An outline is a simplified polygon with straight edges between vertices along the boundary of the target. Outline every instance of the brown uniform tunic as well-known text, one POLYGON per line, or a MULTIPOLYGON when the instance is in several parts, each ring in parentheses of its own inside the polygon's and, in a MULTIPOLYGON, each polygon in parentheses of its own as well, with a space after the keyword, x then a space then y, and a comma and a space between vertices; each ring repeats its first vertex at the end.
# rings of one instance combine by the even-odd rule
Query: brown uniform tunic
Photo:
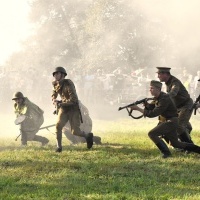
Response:
POLYGON ((147 117, 152 118, 158 116, 159 116, 163 119, 165 119, 165 121, 157 123, 159 124, 149 132, 148 135, 152 141, 156 144, 157 144, 161 141, 161 137, 159 136, 163 136, 167 138, 170 142, 173 147, 185 149, 190 148, 192 144, 187 143, 178 141, 177 131, 178 123, 177 113, 177 109, 169 95, 163 92, 161 92, 158 98, 155 99, 155 105, 153 106, 151 105, 150 109, 145 108, 144 111, 144 116, 147 117))
POLYGON ((175 77, 171 75, 168 81, 166 82, 167 90, 168 93, 173 100, 178 110, 178 123, 179 123, 177 131, 179 136, 183 134, 187 134, 188 137, 190 137, 187 132, 188 132, 187 127, 191 132, 192 128, 192 127, 190 123, 189 122, 191 115, 192 115, 191 108, 193 104, 193 100, 190 97, 189 93, 181 82, 180 80, 179 80, 175 77))
POLYGON ((58 113, 58 119, 56 125, 56 134, 58 142, 58 146, 61 146, 62 132, 63 127, 65 126, 67 122, 69 122, 71 129, 72 134, 83 137, 85 137, 85 133, 80 130, 80 122, 81 124, 80 116, 80 112, 78 102, 78 98, 75 87, 73 83, 70 79, 64 79, 61 81, 54 81, 53 84, 53 90, 52 99, 56 99, 59 95, 62 101, 61 106, 58 113))

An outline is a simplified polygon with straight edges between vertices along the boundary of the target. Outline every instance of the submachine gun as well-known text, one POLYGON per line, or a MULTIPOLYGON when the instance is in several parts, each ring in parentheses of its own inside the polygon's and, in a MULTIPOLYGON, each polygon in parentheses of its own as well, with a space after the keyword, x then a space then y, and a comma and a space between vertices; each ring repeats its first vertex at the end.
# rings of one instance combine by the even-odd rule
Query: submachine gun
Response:
POLYGON ((119 111, 126 108, 127 111, 129 115, 130 116, 134 119, 139 119, 143 117, 143 114, 139 116, 136 117, 132 115, 132 110, 129 110, 128 108, 134 105, 136 105, 144 103, 144 105, 147 101, 152 100, 154 100, 154 98, 146 98, 139 100, 132 103, 128 105, 121 107, 119 107, 118 111, 119 111))
POLYGON ((192 112, 194 108, 194 115, 196 115, 196 112, 198 108, 196 107, 198 102, 199 104, 200 102, 200 94, 196 99, 191 109, 191 113, 192 112))
POLYGON ((53 113, 54 115, 58 115, 59 108, 61 107, 60 104, 61 103, 63 102, 61 101, 57 101, 56 106, 55 104, 55 109, 53 113))

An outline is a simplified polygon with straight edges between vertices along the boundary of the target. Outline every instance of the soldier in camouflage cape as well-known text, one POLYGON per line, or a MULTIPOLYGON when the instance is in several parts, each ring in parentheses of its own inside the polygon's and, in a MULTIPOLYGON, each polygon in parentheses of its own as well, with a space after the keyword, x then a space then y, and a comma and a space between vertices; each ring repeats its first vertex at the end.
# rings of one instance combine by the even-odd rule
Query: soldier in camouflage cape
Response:
POLYGON ((40 109, 37 105, 33 103, 26 97, 20 92, 16 92, 13 96, 12 100, 14 100, 15 101, 14 106, 14 112, 15 112, 17 119, 20 115, 21 117, 23 114, 25 119, 18 125, 20 125, 21 139, 21 145, 27 145, 27 141, 36 141, 41 142, 42 145, 44 145, 48 143, 50 141, 46 138, 38 135, 36 135, 44 121, 43 113, 44 113, 42 109, 40 109))

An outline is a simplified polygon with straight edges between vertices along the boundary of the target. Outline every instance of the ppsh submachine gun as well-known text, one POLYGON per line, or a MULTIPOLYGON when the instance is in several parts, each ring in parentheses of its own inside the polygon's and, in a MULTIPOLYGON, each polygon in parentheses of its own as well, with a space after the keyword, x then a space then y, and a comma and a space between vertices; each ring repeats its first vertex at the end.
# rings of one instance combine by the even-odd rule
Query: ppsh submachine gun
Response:
POLYGON ((194 109, 194 115, 196 115, 196 112, 198 108, 197 109, 197 104, 200 103, 200 94, 196 99, 194 103, 193 104, 193 105, 190 110, 192 112, 194 109))
POLYGON ((60 104, 61 103, 62 103, 61 99, 59 102, 58 100, 55 106, 55 109, 53 113, 54 115, 58 115, 59 108, 61 107, 60 104))
POLYGON ((139 100, 125 106, 121 107, 118 108, 118 112, 119 111, 126 108, 127 111, 130 117, 132 117, 134 119, 139 119, 143 117, 143 113, 142 115, 136 117, 132 115, 132 110, 127 109, 134 105, 143 104, 147 103, 149 100, 154 100, 154 98, 145 98, 140 100, 139 100))

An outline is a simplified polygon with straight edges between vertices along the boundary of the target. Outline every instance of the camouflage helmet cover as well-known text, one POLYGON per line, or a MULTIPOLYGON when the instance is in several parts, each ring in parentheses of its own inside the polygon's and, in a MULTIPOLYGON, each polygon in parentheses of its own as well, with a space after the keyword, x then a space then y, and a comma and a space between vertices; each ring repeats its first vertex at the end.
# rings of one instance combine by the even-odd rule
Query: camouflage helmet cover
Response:
POLYGON ((24 98, 23 94, 21 92, 17 92, 13 94, 13 96, 12 100, 15 100, 20 98, 24 98))
POLYGON ((66 71, 63 67, 59 66, 60 67, 56 67, 53 73, 53 77, 56 72, 60 72, 64 74, 66 76, 67 75, 66 71))

